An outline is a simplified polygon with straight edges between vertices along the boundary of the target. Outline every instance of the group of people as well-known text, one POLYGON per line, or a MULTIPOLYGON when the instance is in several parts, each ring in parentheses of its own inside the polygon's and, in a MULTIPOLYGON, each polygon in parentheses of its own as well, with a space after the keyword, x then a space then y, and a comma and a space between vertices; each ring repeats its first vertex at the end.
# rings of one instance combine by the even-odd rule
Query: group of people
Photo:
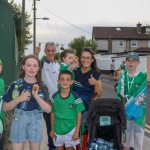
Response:
POLYGON ((115 64, 115 59, 112 59, 112 63, 110 65, 110 79, 111 81, 114 80, 118 81, 120 74, 124 71, 126 71, 126 65, 125 60, 123 60, 121 65, 120 65, 118 69, 116 69, 115 64))
MULTIPOLYGON (((43 111, 43 116, 46 123, 48 140, 48 146, 50 150, 64 150, 64 144, 67 150, 72 150, 74 146, 80 143, 79 136, 80 129, 84 126, 86 119, 87 113, 90 107, 90 101, 94 95, 101 96, 103 91, 102 88, 101 73, 96 63, 96 59, 94 57, 94 53, 91 48, 83 48, 78 59, 77 57, 72 49, 67 49, 62 52, 60 56, 61 60, 61 64, 55 60, 56 50, 56 46, 54 42, 46 42, 44 50, 46 57, 45 61, 39 62, 38 56, 41 50, 40 45, 36 47, 34 55, 28 55, 23 59, 18 79, 12 83, 3 97, 4 102, 2 108, 5 112, 14 109, 14 116, 12 122, 10 133, 10 139, 14 150, 23 150, 25 140, 29 140, 29 145, 31 150, 40 150, 40 143, 42 139, 42 117, 39 111, 39 106, 43 111), (14 100, 12 97, 12 92, 16 84, 19 86, 19 94, 14 100), (26 101, 28 105, 26 110, 21 109, 21 104, 26 101), (43 91, 43 98, 38 93, 39 89, 43 91), (31 91, 26 90, 30 85, 31 91)), ((128 103, 137 89, 138 92, 134 99, 140 92, 139 88, 146 78, 145 74, 136 70, 139 63, 139 56, 135 53, 129 53, 126 58, 126 63, 128 70, 122 73, 120 77, 116 95, 116 99, 120 100, 119 93, 125 98, 125 103, 128 103)), ((144 124, 145 106, 146 104, 145 99, 140 104, 144 109, 141 117, 134 119, 131 117, 127 117, 128 121, 126 133, 127 140, 126 138, 124 145, 124 150, 128 150, 130 146, 138 148, 135 150, 141 150, 144 133, 144 124), (134 131, 135 146, 130 143, 132 137, 130 133, 134 131)))

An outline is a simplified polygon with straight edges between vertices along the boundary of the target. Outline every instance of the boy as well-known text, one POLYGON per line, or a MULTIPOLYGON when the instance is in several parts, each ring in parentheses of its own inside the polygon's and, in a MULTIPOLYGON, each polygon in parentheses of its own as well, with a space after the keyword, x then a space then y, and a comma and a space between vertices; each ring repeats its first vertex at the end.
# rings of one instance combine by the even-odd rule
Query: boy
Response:
POLYGON ((80 97, 75 93, 70 90, 70 87, 73 83, 71 71, 65 70, 59 73, 58 84, 60 84, 60 90, 53 95, 53 97, 52 101, 53 105, 51 115, 51 130, 50 135, 53 139, 54 145, 56 146, 56 150, 63 150, 65 144, 66 150, 73 150, 73 146, 79 144, 79 133, 81 121, 81 111, 85 110, 84 105, 80 97))
POLYGON ((146 74, 137 70, 137 67, 140 63, 138 54, 134 52, 131 52, 127 54, 126 59, 127 71, 123 72, 120 77, 119 83, 118 86, 116 99, 117 98, 119 99, 118 95, 120 94, 124 99, 126 115, 127 119, 127 124, 126 137, 124 145, 124 150, 129 150, 131 146, 132 147, 136 150, 142 150, 144 134, 145 121, 146 107, 146 74))
POLYGON ((122 61, 122 64, 120 65, 120 69, 124 69, 122 70, 126 71, 126 66, 125 61, 122 61))

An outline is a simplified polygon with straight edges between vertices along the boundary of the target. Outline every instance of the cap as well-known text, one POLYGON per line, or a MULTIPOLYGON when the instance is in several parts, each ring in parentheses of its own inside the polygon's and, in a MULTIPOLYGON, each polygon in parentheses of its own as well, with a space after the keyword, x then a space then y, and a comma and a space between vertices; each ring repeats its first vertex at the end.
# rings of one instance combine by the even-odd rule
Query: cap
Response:
POLYGON ((139 61, 139 55, 135 52, 129 52, 126 57, 126 61, 128 58, 133 58, 138 61, 139 61))

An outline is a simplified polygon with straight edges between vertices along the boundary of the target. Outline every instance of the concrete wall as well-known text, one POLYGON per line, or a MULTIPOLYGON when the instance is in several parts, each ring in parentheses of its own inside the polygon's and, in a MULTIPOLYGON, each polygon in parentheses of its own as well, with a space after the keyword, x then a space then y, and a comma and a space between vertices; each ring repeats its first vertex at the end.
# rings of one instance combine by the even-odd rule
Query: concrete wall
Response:
MULTIPOLYGON (((121 63, 123 63, 121 62, 127 58, 125 56, 119 57, 116 56, 118 55, 102 55, 98 54, 96 55, 95 56, 97 63, 97 64, 101 71, 102 70, 104 72, 108 72, 110 69, 110 65, 112 61, 112 59, 115 59, 115 66, 117 70, 119 68, 121 63)), ((147 69, 147 56, 139 56, 140 58, 140 63, 138 67, 139 70, 144 71, 147 69)))

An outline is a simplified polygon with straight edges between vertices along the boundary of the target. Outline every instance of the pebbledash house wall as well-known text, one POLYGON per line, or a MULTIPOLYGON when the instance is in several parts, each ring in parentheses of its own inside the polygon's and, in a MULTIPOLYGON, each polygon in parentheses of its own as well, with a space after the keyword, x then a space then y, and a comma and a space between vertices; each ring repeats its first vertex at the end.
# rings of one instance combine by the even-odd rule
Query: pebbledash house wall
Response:
MULTIPOLYGON (((119 39, 115 40, 117 39, 112 39, 111 41, 112 49, 112 53, 116 53, 127 52, 132 51, 138 48, 143 47, 148 47, 150 46, 149 42, 150 44, 150 40, 135 40, 137 41, 137 45, 136 47, 132 47, 131 45, 131 41, 133 40, 127 40, 119 39), (119 44, 119 43, 121 40, 124 41, 124 46, 120 47, 119 44)), ((108 44, 109 46, 109 41, 106 39, 101 40, 103 39, 95 41, 97 42, 97 49, 96 47, 97 51, 99 50, 102 50, 109 51, 109 47, 108 44)))

